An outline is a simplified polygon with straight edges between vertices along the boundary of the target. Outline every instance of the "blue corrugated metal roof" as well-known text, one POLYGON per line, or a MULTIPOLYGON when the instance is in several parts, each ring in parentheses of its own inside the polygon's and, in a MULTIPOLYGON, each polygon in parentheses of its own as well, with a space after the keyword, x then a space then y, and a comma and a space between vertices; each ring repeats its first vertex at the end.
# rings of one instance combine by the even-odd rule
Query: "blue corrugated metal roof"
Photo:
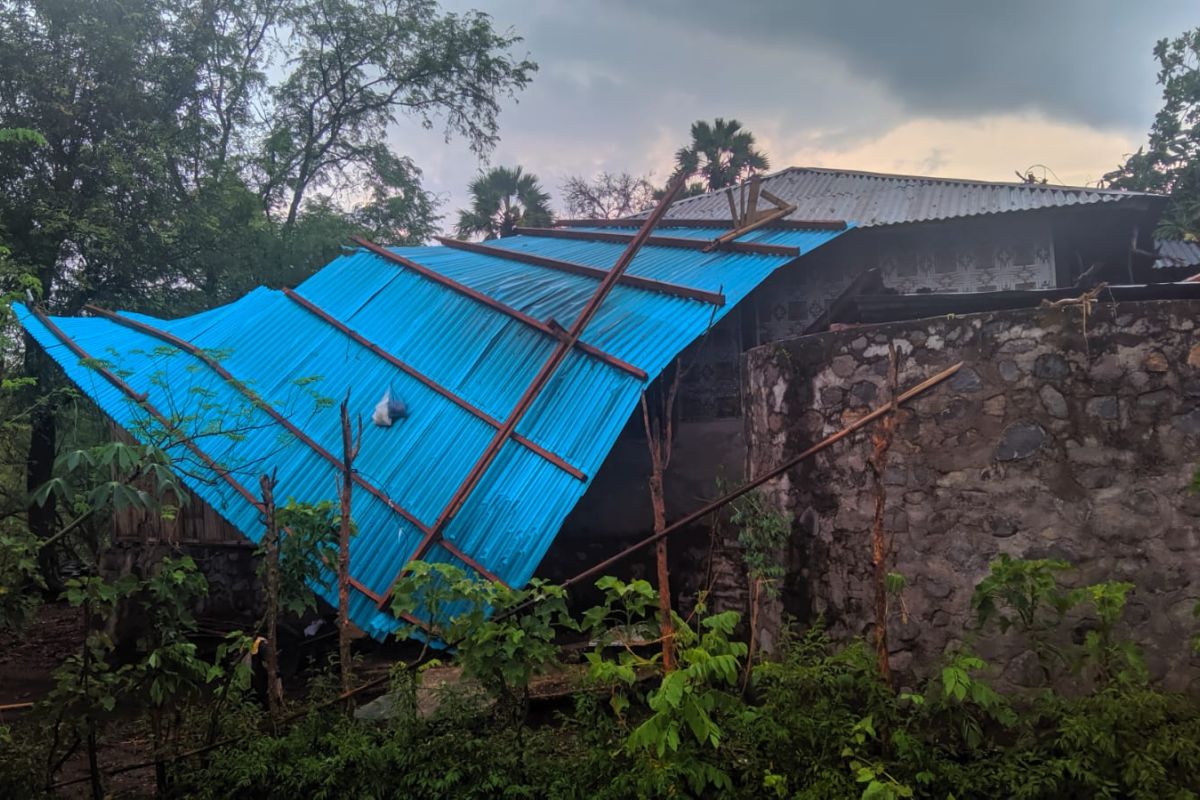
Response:
MULTIPOLYGON (((213 353, 224 367, 324 449, 341 455, 338 409, 321 398, 339 400, 350 391, 351 408, 366 418, 389 385, 408 403, 409 418, 388 428, 365 425, 356 471, 425 525, 433 524, 496 430, 278 292, 260 288, 226 306, 174 321, 126 314, 213 353)), ((567 515, 586 489, 636 404, 645 382, 575 349, 517 427, 517 432, 588 475, 583 481, 521 444, 510 440, 445 532, 445 538, 512 586, 527 583, 567 515)), ((338 257, 295 291, 353 330, 496 419, 505 419, 557 342, 545 333, 367 250, 338 257)), ((152 336, 100 317, 52 319, 61 330, 190 432, 204 452, 256 495, 259 474, 278 470, 277 496, 313 502, 336 497, 335 468, 197 358, 152 336)), ((627 273, 725 294, 724 307, 623 285, 616 286, 582 337, 584 341, 644 370, 651 378, 789 257, 645 246, 631 264, 627 273)), ((598 285, 597 279, 439 246, 398 248, 393 251, 542 321, 552 318, 569 326, 598 285)), ((359 532, 351 544, 351 576, 381 596, 423 536, 420 530, 371 493, 355 486, 352 505, 359 532)), ((142 439, 153 429, 146 412, 69 349, 25 307, 16 306, 21 323, 107 415, 142 439)), ((256 508, 191 453, 173 445, 187 486, 254 542, 263 527, 256 508)), ((491 244, 609 269, 625 245, 522 236, 491 244)), ((398 625, 365 594, 351 592, 350 618, 370 635, 382 639, 398 625)), ((810 250, 839 235, 838 230, 755 232, 772 242, 810 250)), ((456 562, 445 549, 435 546, 425 559, 456 562)), ((659 229, 671 235, 698 235, 691 229, 659 229)), ((337 590, 316 587, 333 604, 337 590)))

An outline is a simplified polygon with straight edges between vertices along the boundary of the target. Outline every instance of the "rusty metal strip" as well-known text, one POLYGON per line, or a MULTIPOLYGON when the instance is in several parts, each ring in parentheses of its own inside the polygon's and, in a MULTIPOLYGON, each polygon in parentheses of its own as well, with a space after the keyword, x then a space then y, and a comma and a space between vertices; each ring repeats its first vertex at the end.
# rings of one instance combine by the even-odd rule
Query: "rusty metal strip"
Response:
MULTIPOLYGON (((501 428, 501 422, 366 338, 290 288, 283 288, 284 295, 315 316, 332 326, 346 336, 448 400, 494 428, 501 428)), ((515 434, 512 439, 579 480, 587 480, 586 474, 562 458, 519 434, 515 434)))
MULTIPOLYGON (((373 591, 356 579, 351 576, 348 582, 351 588, 356 590, 377 604, 384 602, 384 597, 373 591)), ((397 613, 398 618, 413 625, 427 634, 433 635, 429 626, 411 614, 404 612, 397 613)))
MULTIPOLYGON (((520 234, 530 236, 628 244, 634 240, 636 234, 622 233, 607 231, 588 231, 569 228, 518 227, 514 230, 520 234)), ((722 251, 741 253, 794 257, 798 257, 801 253, 799 248, 790 246, 754 243, 729 242, 719 246, 722 251)), ((651 236, 643 244, 650 246, 657 246, 704 251, 711 245, 711 240, 699 238, 660 236, 651 236)))
MULTIPOLYGON (((91 366, 121 392, 135 401, 162 425, 167 432, 178 431, 177 427, 150 402, 147 394, 137 392, 122 379, 111 371, 88 353, 38 308, 30 306, 30 310, 41 324, 83 361, 95 362, 91 366)), ((232 477, 206 453, 201 450, 195 443, 182 437, 178 442, 191 451, 210 469, 225 481, 254 507, 261 510, 261 504, 257 497, 232 477)))
POLYGON ((475 571, 487 579, 500 584, 504 586, 508 586, 508 584, 479 564, 472 558, 466 554, 453 542, 443 536, 439 536, 436 543, 454 556, 461 560, 475 571))
POLYGON ((730 246, 740 237, 768 225, 773 221, 779 220, 796 209, 796 206, 786 206, 777 209, 754 221, 748 222, 725 233, 708 243, 705 252, 730 246))
MULTIPOLYGON (((660 531, 587 568, 582 572, 560 583, 561 588, 568 588, 605 571, 617 563, 647 547, 693 524, 759 486, 784 474, 799 464, 874 421, 892 412, 895 405, 905 403, 953 376, 964 364, 960 361, 945 369, 904 392, 889 402, 880 406, 800 453, 747 482, 736 489, 675 521, 660 531)), ((517 613, 523 606, 512 609, 509 613, 517 613)))
MULTIPOLYGON (((548 383, 586 327, 591 321, 621 276, 650 236, 655 226, 667 211, 686 178, 685 173, 679 173, 671 182, 659 203, 580 312, 566 335, 548 358, 506 419, 503 427, 496 433, 435 522, 431 534, 426 536, 409 558, 409 562, 419 559, 443 532, 467 500, 499 453, 517 425, 548 383)), ((407 562, 398 574, 397 579, 407 567, 407 562)))
MULTIPOLYGON (((93 305, 87 305, 87 310, 128 328, 164 341, 203 362, 218 375, 320 457, 335 467, 340 467, 341 463, 334 455, 306 434, 264 400, 258 393, 232 375, 224 366, 190 342, 161 329, 93 305)), ((357 473, 353 473, 352 478, 355 484, 373 495, 401 517, 413 525, 424 535, 428 535, 431 528, 388 496, 383 490, 363 478, 357 473)), ((465 553, 454 552, 462 561, 485 578, 507 585, 486 568, 465 553)))
MULTIPOLYGON (((794 230, 846 230, 847 222, 840 220, 804 220, 778 219, 769 223, 766 227, 773 229, 794 230)), ((676 218, 667 218, 661 223, 660 230, 667 230, 674 228, 689 228, 728 229, 736 226, 736 220, 731 219, 676 218)), ((637 219, 568 219, 566 220, 555 220, 554 225, 568 228, 579 227, 601 227, 634 228, 642 221, 637 219)), ((770 199, 768 191, 764 190, 759 193, 764 197, 770 199)))
MULTIPOLYGON (((562 272, 603 280, 608 275, 608 270, 565 260, 557 259, 523 251, 442 237, 435 237, 443 246, 492 257, 544 267, 562 272)), ((621 276, 619 283, 632 287, 721 306, 725 305, 725 298, 723 294, 627 274, 621 276)))
MULTIPOLYGON (((550 336, 554 336, 546 324, 485 294, 438 273, 416 262, 360 237, 353 237, 353 241, 375 254, 391 262, 405 267, 427 278, 521 322, 550 336)), ((642 381, 647 380, 648 376, 643 370, 584 342, 577 342, 576 345, 580 351, 630 375, 642 381)))
MULTIPOLYGON (((124 394, 133 399, 170 432, 177 428, 148 400, 148 394, 137 392, 122 379, 100 364, 38 308, 30 306, 29 310, 48 331, 83 361, 97 362, 92 367, 124 394)), ((178 442, 188 448, 213 471, 261 513, 263 508, 260 500, 195 444, 184 438, 178 442)), ((350 577, 350 585, 373 601, 382 604, 386 602, 384 598, 354 578, 350 577)), ((429 627, 411 615, 402 612, 399 617, 427 632, 429 627)), ((470 567, 470 561, 463 559, 470 567)))
MULTIPOLYGON (((286 430, 320 457, 336 467, 340 467, 341 463, 335 456, 306 434, 267 402, 255 391, 232 375, 226 368, 194 344, 170 333, 137 320, 131 319, 94 305, 86 305, 85 309, 120 325, 161 340, 200 360, 258 408, 271 417, 286 430)), ((424 532, 430 529, 414 515, 403 508, 380 489, 356 474, 352 476, 355 483, 379 499, 400 516, 424 532)))

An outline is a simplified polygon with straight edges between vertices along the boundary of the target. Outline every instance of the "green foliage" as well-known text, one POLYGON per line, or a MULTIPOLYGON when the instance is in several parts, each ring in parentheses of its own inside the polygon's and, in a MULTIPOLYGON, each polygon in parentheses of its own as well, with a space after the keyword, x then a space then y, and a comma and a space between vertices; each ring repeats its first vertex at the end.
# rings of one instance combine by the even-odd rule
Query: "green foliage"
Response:
MULTIPOLYGON (((500 705, 489 709, 448 698, 431 714, 418 712, 418 672, 399 669, 392 678, 401 712, 384 724, 367 726, 331 710, 315 711, 285 734, 258 737, 216 753, 211 763, 181 773, 179 790, 189 797, 535 797, 539 798, 780 797, 821 800, 832 798, 1138 798, 1191 797, 1200 792, 1200 708, 1195 699, 1154 689, 1136 681, 1108 680, 1092 691, 1006 696, 989 683, 990 664, 964 646, 953 650, 918 692, 892 690, 879 675, 872 647, 864 640, 836 646, 817 628, 784 638, 779 659, 756 666, 751 695, 735 690, 745 646, 731 639, 737 615, 696 613, 695 622, 676 619, 679 669, 664 675, 652 638, 657 598, 649 583, 606 578, 598 582, 604 601, 573 623, 564 618, 559 592, 542 584, 531 594, 486 588, 450 567, 420 564, 402 585, 403 611, 421 616, 439 634, 460 639, 456 656, 477 680, 488 682, 490 658, 502 663, 503 680, 515 686, 561 655, 549 635, 550 629, 585 631, 594 644, 585 655, 589 681, 575 696, 574 709, 536 725, 513 726, 500 705), (469 626, 492 607, 496 625, 473 642, 469 626), (521 621, 539 605, 527 601, 543 595, 552 609, 538 619, 521 621)), ((1012 619, 1011 632, 1057 620, 1058 564, 1009 562, 979 593, 996 601, 993 613, 1012 619)), ((1079 594, 1079 603, 1095 613, 1101 635, 1118 623, 1129 586, 1106 582, 1079 594)))
POLYGON ((37 560, 38 542, 28 531, 15 527, 0 529, 0 634, 12 635, 21 632, 31 621, 41 601, 41 592, 46 586, 40 573, 37 560))
MULTIPOLYGON (((316 597, 311 587, 323 585, 336 568, 340 519, 335 506, 330 500, 313 504, 299 502, 290 497, 287 504, 277 510, 276 522, 280 529, 279 544, 280 570, 279 581, 280 591, 279 602, 281 610, 298 615, 317 607, 316 597)), ((265 553, 265 545, 261 544, 255 549, 258 556, 257 573, 264 582, 268 561, 262 557, 265 553)))
POLYGON ((549 206, 550 196, 542 188, 536 176, 517 168, 496 167, 478 176, 470 183, 471 208, 460 210, 455 234, 463 239, 478 235, 487 240, 513 235, 517 226, 541 227, 551 224, 552 218, 549 206))
POLYGON ((262 282, 295 284, 330 258, 353 233, 397 244, 417 243, 435 232, 436 200, 423 188, 419 166, 387 147, 388 126, 403 117, 463 138, 481 156, 496 145, 501 102, 528 86, 537 65, 513 54, 521 39, 478 12, 446 13, 432 0, 140 0, 118 5, 102 0, 68 3, 10 3, 0 6, 0 67, 6 89, 0 96, 0 228, 7 237, 15 267, 37 275, 47 300, 67 311, 93 300, 150 310, 217 304, 262 282))
POLYGON ((756 148, 753 134, 741 126, 737 120, 717 118, 711 123, 702 120, 694 122, 691 127, 691 142, 676 153, 677 167, 688 174, 699 173, 703 178, 706 191, 714 191, 735 185, 753 173, 767 169, 769 165, 766 155, 756 148))
POLYGON ((151 445, 131 444, 115 441, 88 448, 64 452, 55 460, 55 476, 35 491, 32 502, 43 505, 51 495, 80 514, 109 509, 116 511, 131 510, 142 511, 173 520, 177 509, 163 499, 170 497, 185 503, 188 496, 172 467, 172 461, 165 451, 151 445))
POLYGON ((1109 185, 1116 188, 1168 193, 1172 199, 1155 234, 1163 238, 1194 239, 1200 236, 1200 101, 1200 27, 1172 39, 1162 39, 1155 45, 1154 56, 1159 66, 1157 81, 1162 88, 1163 104, 1150 129, 1147 144, 1130 157, 1123 166, 1104 176, 1109 185))
POLYGON ((1012 630, 1027 638, 1037 656, 1046 682, 1051 681, 1057 666, 1077 675, 1089 675, 1102 684, 1109 681, 1144 682, 1146 675, 1139 649, 1130 642, 1118 641, 1113 632, 1124 610, 1129 593, 1136 587, 1130 583, 1109 581, 1073 589, 1064 588, 1059 577, 1072 568, 1068 562, 1057 560, 1022 560, 1003 555, 990 565, 990 574, 977 585, 971 601, 981 629, 995 621, 1002 633, 1012 630), (1065 642, 1059 631, 1066 614, 1089 608, 1096 614, 1096 625, 1085 632, 1082 647, 1076 648, 1065 642))
POLYGON ((527 588, 519 590, 473 576, 452 565, 414 562, 393 589, 393 613, 422 623, 405 625, 398 633, 399 638, 419 638, 453 646, 464 678, 476 680, 516 723, 523 722, 528 700, 528 687, 533 677, 556 665, 558 657, 557 633, 576 628, 566 611, 564 589, 535 579, 527 588))
POLYGON ((789 518, 772 507, 762 493, 755 491, 741 496, 731 506, 730 522, 738 529, 737 540, 741 549, 742 558, 751 582, 760 584, 762 595, 769 599, 777 598, 779 594, 778 582, 785 576, 786 563, 780 554, 791 532, 791 522, 789 518))

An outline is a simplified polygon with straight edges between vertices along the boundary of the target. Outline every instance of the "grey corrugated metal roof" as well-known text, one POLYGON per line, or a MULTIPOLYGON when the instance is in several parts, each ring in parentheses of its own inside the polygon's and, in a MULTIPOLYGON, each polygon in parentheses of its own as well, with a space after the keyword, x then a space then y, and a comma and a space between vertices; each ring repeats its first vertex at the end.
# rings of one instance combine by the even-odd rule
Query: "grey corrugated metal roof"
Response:
POLYGON ((1158 257, 1154 264, 1154 268, 1200 268, 1200 242, 1173 240, 1155 240, 1155 245, 1158 252, 1158 257))
MULTIPOLYGON (((931 221, 998 213, 1084 205, 1160 196, 1119 190, 1035 184, 990 182, 801 167, 792 167, 762 178, 762 187, 798 208, 788 219, 803 220, 847 220, 864 227, 931 221)), ((667 218, 729 219, 729 209, 725 190, 680 200, 672 206, 667 218)))

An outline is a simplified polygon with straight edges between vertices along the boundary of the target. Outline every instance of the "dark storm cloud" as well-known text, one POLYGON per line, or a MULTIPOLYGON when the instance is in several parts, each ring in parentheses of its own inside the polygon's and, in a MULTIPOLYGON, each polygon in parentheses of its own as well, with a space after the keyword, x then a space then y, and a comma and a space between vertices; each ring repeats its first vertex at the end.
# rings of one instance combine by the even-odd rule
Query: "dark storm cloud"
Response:
POLYGON ((1116 0, 997 0, 989 3, 960 0, 846 0, 803 3, 771 0, 737 3, 719 0, 616 0, 629 16, 648 15, 690 30, 720 30, 731 40, 760 42, 764 48, 809 49, 824 52, 862 78, 881 83, 913 112, 967 116, 981 113, 1032 110, 1093 125, 1146 125, 1157 103, 1152 87, 1156 70, 1150 53, 1155 41, 1200 24, 1200 3, 1190 0, 1135 2, 1116 0))
MULTIPOLYGON (((673 150, 686 141, 689 123, 699 118, 735 117, 774 147, 779 160, 798 150, 839 153, 875 140, 914 118, 965 120, 1032 111, 1046 120, 1117 132, 1131 141, 1147 130, 1159 103, 1152 52, 1156 40, 1200 25, 1199 0, 1126 1, 1088 0, 823 0, 804 3, 764 0, 442 0, 448 10, 481 9, 525 38, 519 48, 541 64, 532 84, 501 115, 501 143, 491 157, 492 164, 523 164, 553 191, 571 174, 593 174, 602 169, 666 175, 673 150)), ((449 215, 463 204, 465 186, 480 166, 460 141, 451 143, 411 125, 399 125, 391 141, 426 170, 427 185, 444 196, 449 215)), ((940 142, 930 141, 925 151, 906 156, 936 172, 944 157, 940 142)), ((1116 163, 1124 152, 1114 152, 1103 163, 1116 163)))

